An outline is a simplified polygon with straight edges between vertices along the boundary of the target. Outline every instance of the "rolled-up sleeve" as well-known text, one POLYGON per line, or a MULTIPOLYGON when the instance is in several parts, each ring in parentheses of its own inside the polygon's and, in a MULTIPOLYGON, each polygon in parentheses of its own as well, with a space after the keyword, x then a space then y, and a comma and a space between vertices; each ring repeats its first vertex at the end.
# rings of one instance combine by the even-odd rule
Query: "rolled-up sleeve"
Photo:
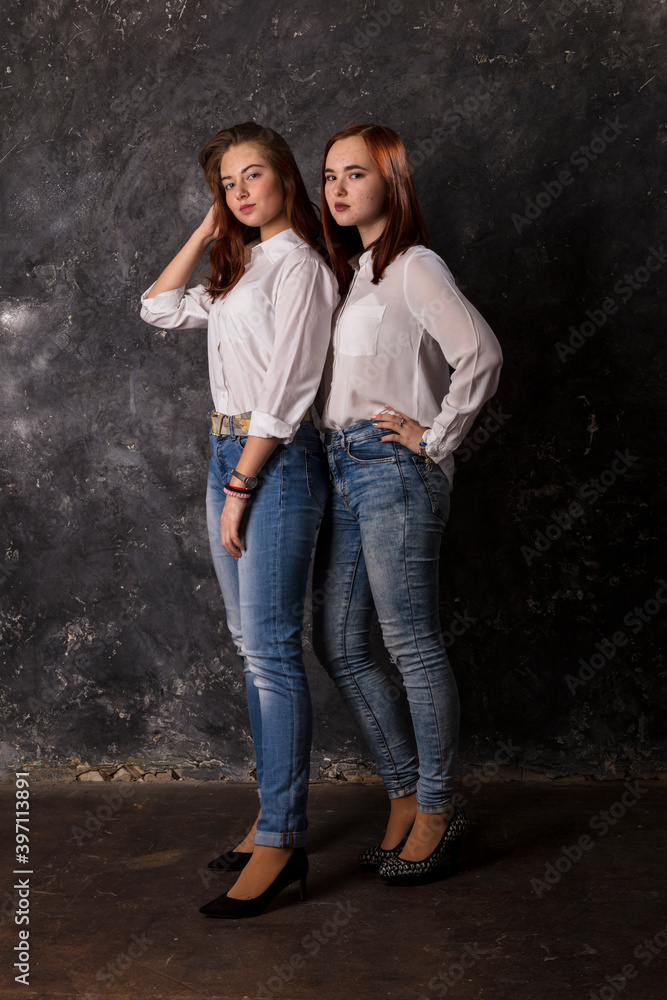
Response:
POLYGON ((308 257, 297 260, 282 277, 276 293, 275 316, 275 337, 271 359, 263 380, 257 404, 253 409, 249 434, 261 437, 278 437, 286 444, 292 440, 307 409, 313 402, 319 386, 330 340, 331 318, 338 299, 332 274, 323 262, 308 257))
POLYGON ((478 311, 459 290, 445 263, 427 256, 415 256, 406 267, 404 293, 412 314, 439 345, 447 362, 453 371, 447 393, 442 402, 440 412, 424 435, 427 455, 438 462, 454 452, 464 438, 484 403, 493 396, 497 388, 502 364, 501 348, 491 328, 478 311))
POLYGON ((185 291, 185 286, 160 293, 154 297, 147 299, 153 284, 141 296, 141 318, 150 324, 165 329, 199 329, 207 327, 212 300, 205 286, 201 284, 185 291))

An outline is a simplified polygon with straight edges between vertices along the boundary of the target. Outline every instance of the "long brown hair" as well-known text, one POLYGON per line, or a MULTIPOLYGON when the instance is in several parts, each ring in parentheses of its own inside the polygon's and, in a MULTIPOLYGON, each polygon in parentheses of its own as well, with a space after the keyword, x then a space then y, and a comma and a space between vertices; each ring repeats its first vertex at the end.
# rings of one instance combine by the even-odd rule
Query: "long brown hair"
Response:
POLYGON ((325 238, 332 266, 342 295, 347 291, 353 273, 347 259, 361 244, 355 233, 350 234, 349 230, 355 227, 341 227, 330 213, 325 196, 325 167, 329 151, 336 141, 358 135, 362 137, 370 155, 379 168, 387 185, 388 221, 380 237, 372 243, 373 284, 378 284, 387 266, 404 250, 413 245, 430 246, 427 229, 419 207, 405 147, 397 133, 388 127, 369 123, 358 123, 350 126, 335 134, 326 144, 321 175, 322 220, 325 238))
POLYGON ((231 147, 249 142, 257 146, 281 180, 285 196, 285 206, 290 226, 303 240, 323 255, 322 228, 315 207, 309 198, 297 164, 287 143, 277 132, 253 122, 246 122, 221 130, 206 145, 199 154, 199 162, 205 174, 207 184, 214 198, 219 236, 210 250, 211 274, 208 279, 208 291, 214 299, 229 292, 241 278, 245 269, 245 245, 259 237, 259 229, 243 225, 229 209, 220 175, 220 165, 223 156, 231 147))

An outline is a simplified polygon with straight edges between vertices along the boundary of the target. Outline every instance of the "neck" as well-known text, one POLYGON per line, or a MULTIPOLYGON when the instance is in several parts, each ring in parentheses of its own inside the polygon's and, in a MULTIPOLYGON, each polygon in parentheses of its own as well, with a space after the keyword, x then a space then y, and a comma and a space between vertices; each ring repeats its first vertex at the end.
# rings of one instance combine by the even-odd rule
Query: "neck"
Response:
POLYGON ((280 218, 273 220, 265 225, 260 227, 260 239, 262 242, 290 228, 290 224, 286 215, 280 218))
POLYGON ((357 227, 365 251, 368 246, 381 236, 386 226, 387 219, 385 215, 369 225, 357 227))

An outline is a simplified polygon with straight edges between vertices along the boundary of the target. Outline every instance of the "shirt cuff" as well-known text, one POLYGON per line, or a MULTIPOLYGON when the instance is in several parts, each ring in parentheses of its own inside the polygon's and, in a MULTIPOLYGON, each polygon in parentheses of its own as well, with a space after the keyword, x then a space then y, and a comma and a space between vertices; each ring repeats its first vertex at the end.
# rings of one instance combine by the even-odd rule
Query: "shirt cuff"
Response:
POLYGON ((275 437, 280 439, 284 443, 289 443, 293 440, 299 425, 295 426, 287 423, 272 415, 258 410, 253 410, 248 435, 251 435, 263 438, 275 437))
POLYGON ((422 441, 426 444, 425 451, 427 456, 437 462, 442 460, 444 456, 444 449, 440 449, 441 454, 438 449, 438 443, 437 434, 433 428, 427 428, 422 437, 422 441))
POLYGON ((185 285, 177 289, 164 291, 151 298, 146 298, 155 283, 155 282, 141 295, 141 301, 142 309, 149 312, 162 312, 166 309, 177 309, 184 295, 185 285))

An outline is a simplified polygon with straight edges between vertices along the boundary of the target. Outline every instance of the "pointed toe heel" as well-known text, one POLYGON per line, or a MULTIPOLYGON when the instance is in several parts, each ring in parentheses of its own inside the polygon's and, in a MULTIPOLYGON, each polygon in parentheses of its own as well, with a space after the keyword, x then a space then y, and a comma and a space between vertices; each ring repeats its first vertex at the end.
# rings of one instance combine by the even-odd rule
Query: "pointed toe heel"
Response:
POLYGON ((285 866, 268 888, 258 896, 247 900, 243 899, 231 898, 225 893, 201 907, 199 912, 205 916, 234 919, 247 918, 260 915, 278 894, 284 889, 296 882, 300 882, 300 900, 304 901, 306 897, 306 883, 309 866, 307 856, 304 848, 296 848, 288 860, 285 866))
POLYGON ((207 867, 214 871, 241 871, 249 861, 252 856, 252 852, 239 852, 230 850, 220 855, 208 863, 207 867))

